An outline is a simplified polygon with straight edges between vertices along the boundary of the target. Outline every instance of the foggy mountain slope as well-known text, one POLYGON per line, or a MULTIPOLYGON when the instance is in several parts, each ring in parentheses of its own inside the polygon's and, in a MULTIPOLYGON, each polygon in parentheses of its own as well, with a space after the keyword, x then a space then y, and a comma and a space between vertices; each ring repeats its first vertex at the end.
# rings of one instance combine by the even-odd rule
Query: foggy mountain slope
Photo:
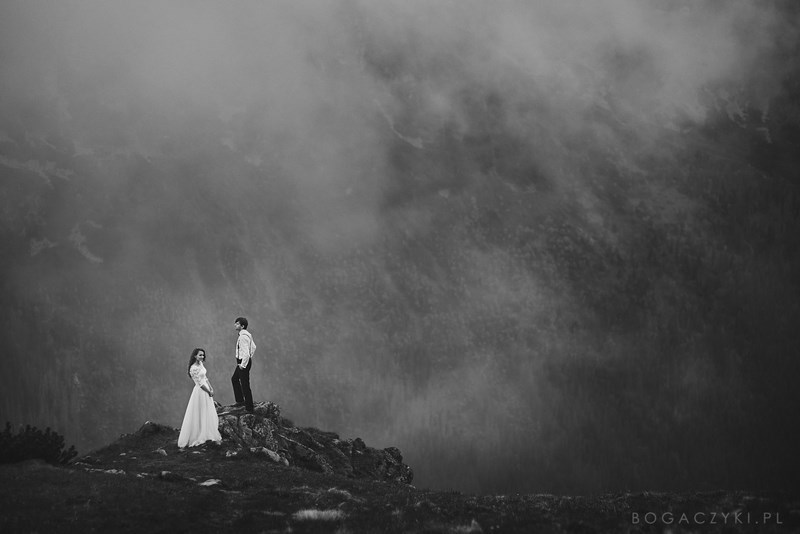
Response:
POLYGON ((0 140, 2 239, 2 412, 8 420, 55 427, 81 449, 95 447, 145 419, 178 424, 189 392, 184 365, 194 345, 207 348, 209 375, 223 398, 228 392, 233 317, 247 315, 259 348, 254 374, 255 396, 281 403, 295 420, 402 448, 421 485, 486 492, 582 492, 641 488, 785 487, 798 476, 797 439, 786 426, 796 412, 798 271, 798 82, 796 9, 782 2, 665 4, 618 1, 591 7, 552 2, 487 8, 478 2, 407 7, 399 3, 278 4, 226 10, 171 3, 134 12, 122 5, 79 3, 4 6, 0 140))

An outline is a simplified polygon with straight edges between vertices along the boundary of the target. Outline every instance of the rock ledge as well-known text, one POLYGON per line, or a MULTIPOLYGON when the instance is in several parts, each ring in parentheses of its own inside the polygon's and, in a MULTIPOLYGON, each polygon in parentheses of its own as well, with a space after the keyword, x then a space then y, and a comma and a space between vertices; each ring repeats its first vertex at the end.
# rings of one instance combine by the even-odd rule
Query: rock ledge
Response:
POLYGON ((404 464, 400 450, 394 447, 379 449, 368 447, 361 438, 341 439, 338 434, 311 428, 298 428, 281 416, 279 406, 269 401, 255 404, 253 414, 232 406, 218 406, 219 429, 223 439, 223 446, 232 447, 228 452, 228 457, 236 457, 246 453, 259 454, 272 461, 328 474, 337 474, 349 477, 398 482, 408 484, 413 480, 413 471, 408 465, 404 464))

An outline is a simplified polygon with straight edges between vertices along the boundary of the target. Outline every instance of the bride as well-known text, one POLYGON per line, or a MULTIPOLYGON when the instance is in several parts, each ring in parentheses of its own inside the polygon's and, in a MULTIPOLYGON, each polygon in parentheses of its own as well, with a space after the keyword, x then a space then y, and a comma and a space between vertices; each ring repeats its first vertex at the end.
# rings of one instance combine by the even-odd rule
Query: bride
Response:
POLYGON ((209 440, 219 443, 222 439, 218 429, 218 418, 213 398, 214 391, 206 376, 207 372, 203 364, 205 357, 205 350, 201 348, 195 348, 190 356, 188 374, 196 384, 191 394, 183 421, 178 441, 178 447, 183 448, 187 446, 192 447, 203 444, 209 440))

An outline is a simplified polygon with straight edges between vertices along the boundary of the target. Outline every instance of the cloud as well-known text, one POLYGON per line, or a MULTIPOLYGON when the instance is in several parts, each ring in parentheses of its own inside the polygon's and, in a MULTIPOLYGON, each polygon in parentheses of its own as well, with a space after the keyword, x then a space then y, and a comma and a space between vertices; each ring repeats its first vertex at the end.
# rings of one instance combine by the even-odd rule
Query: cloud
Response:
MULTIPOLYGON (((548 354, 583 353, 580 340, 563 341, 564 324, 580 322, 582 314, 551 258, 534 258, 553 284, 529 267, 534 260, 504 246, 512 237, 484 238, 549 216, 583 218, 588 244, 615 240, 606 226, 607 204, 587 182, 606 178, 592 170, 610 160, 632 176, 645 180, 636 158, 656 147, 664 132, 706 119, 708 92, 721 83, 742 88, 743 100, 731 97, 732 109, 746 101, 761 110, 780 89, 772 52, 798 39, 796 21, 782 19, 770 1, 564 1, 392 0, 193 2, 62 1, 4 3, 0 10, 0 144, 0 165, 13 173, 34 173, 52 185, 25 195, 44 198, 35 236, 26 242, 27 260, 64 262, 69 252, 53 243, 71 242, 89 283, 73 282, 71 292, 96 291, 97 315, 120 329, 110 344, 120 355, 143 345, 153 350, 140 352, 155 369, 161 355, 182 350, 181 336, 156 337, 154 329, 180 330, 185 338, 211 339, 210 352, 227 350, 222 318, 248 308, 261 314, 253 323, 274 328, 276 345, 293 379, 312 389, 336 380, 367 383, 377 375, 385 386, 369 397, 356 388, 343 395, 341 414, 358 413, 377 435, 386 419, 369 411, 389 391, 401 399, 407 390, 403 377, 384 374, 409 353, 435 373, 439 364, 452 374, 419 378, 418 393, 395 423, 413 437, 415 421, 432 412, 470 415, 464 425, 503 421, 505 409, 537 411, 528 392, 544 385, 533 371, 511 382, 506 369, 485 364, 509 355, 534 369, 548 354), (487 397, 495 384, 505 383, 503 403, 462 411, 470 396, 462 384, 487 397), (496 340, 538 332, 542 351, 527 337, 514 346, 496 340), (303 370, 304 356, 319 372, 303 370), (364 363, 375 360, 386 366, 375 370, 364 363)), ((664 218, 679 219, 688 210, 682 197, 663 192, 664 218)), ((536 253, 537 227, 531 223, 516 237, 536 253)), ((35 274, 61 282, 60 270, 35 274)), ((273 384, 279 394, 292 395, 292 386, 273 384)), ((306 416, 324 409, 300 406, 306 416)), ((404 404, 396 398, 379 409, 404 404)))

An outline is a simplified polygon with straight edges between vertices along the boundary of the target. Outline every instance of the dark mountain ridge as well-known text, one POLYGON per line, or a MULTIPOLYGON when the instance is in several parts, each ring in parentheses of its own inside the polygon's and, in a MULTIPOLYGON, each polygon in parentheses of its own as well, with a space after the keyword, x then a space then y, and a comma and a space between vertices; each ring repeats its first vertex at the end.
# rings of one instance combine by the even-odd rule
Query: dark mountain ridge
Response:
POLYGON ((217 387, 230 371, 231 318, 247 314, 260 348, 253 375, 257 396, 296 409, 293 419, 402 449, 424 485, 483 493, 543 491, 562 494, 644 490, 793 489, 800 476, 796 431, 800 299, 798 159, 800 116, 797 9, 787 2, 622 3, 625 12, 586 6, 577 13, 556 4, 489 12, 477 5, 444 14, 433 5, 424 17, 395 5, 387 12, 344 1, 319 20, 300 5, 281 12, 206 13, 211 21, 115 8, 80 9, 4 6, 0 114, 0 300, 0 406, 6 419, 56 428, 82 451, 93 449, 149 418, 175 426, 185 406, 185 358, 195 345, 207 348, 209 375, 217 387), (154 19, 171 28, 162 35, 149 24, 154 19), (633 30, 615 26, 640 15, 633 30))

